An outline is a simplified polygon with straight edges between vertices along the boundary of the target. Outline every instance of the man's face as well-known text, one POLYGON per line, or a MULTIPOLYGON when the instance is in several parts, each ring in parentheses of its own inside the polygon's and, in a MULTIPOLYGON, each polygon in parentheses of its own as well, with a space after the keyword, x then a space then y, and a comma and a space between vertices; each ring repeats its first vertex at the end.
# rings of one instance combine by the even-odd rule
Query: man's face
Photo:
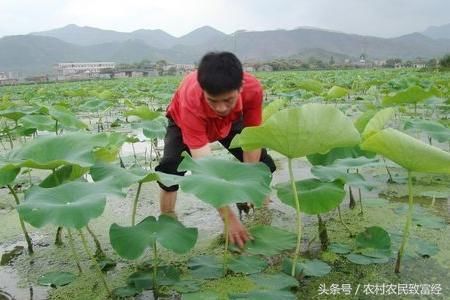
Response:
POLYGON ((239 98, 240 90, 234 90, 217 95, 211 95, 204 91, 204 95, 207 103, 216 114, 222 117, 224 117, 231 113, 237 102, 239 98))

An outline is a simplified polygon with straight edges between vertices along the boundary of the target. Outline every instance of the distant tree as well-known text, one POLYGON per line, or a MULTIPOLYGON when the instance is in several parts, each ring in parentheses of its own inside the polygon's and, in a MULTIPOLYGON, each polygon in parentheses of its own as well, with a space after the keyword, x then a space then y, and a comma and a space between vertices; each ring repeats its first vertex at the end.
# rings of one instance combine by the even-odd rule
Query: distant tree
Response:
POLYGON ((174 76, 172 75, 176 75, 176 71, 177 71, 175 66, 170 67, 167 71, 167 75, 174 76))
POLYGON ((331 66, 335 64, 335 61, 333 56, 331 56, 329 61, 329 65, 331 65, 331 66))
POLYGON ((408 60, 404 63, 405 67, 413 67, 414 63, 410 60, 408 60))
POLYGON ((403 61, 399 58, 389 58, 391 59, 387 59, 384 65, 386 67, 390 68, 394 68, 396 64, 401 64, 402 62, 403 61))
POLYGON ((167 61, 163 59, 164 60, 159 60, 155 63, 159 66, 167 66, 168 65, 167 61))
POLYGON ((439 66, 443 68, 450 68, 450 53, 448 54, 447 54, 442 58, 439 60, 439 66))
POLYGON ((431 58, 433 59, 428 60, 426 63, 427 68, 436 68, 438 66, 439 62, 436 58, 431 58))

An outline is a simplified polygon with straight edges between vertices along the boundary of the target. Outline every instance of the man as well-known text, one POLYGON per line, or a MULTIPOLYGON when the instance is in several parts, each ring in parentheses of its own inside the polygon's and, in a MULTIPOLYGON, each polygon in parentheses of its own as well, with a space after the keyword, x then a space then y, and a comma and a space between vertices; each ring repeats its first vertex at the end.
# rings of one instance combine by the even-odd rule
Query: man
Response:
MULTIPOLYGON (((243 72, 241 63, 234 54, 227 52, 212 52, 206 54, 201 60, 197 71, 189 74, 182 82, 173 97, 167 109, 167 115, 169 122, 164 142, 164 154, 156 170, 166 173, 184 175, 184 172, 178 172, 177 169, 182 159, 181 155, 182 151, 188 151, 194 159, 204 157, 211 154, 210 142, 218 141, 241 161, 249 163, 264 162, 274 173, 275 164, 264 148, 251 151, 242 151, 242 149, 228 149, 232 139, 237 134, 245 127, 260 125, 262 118, 262 109, 263 93, 261 85, 256 78, 249 74, 243 72)), ((250 237, 246 229, 230 208, 226 207, 218 210, 223 220, 228 213, 229 223, 229 236, 230 242, 242 247, 250 237)), ((168 187, 159 183, 161 188, 160 201, 160 209, 162 214, 174 214, 178 185, 168 187)))

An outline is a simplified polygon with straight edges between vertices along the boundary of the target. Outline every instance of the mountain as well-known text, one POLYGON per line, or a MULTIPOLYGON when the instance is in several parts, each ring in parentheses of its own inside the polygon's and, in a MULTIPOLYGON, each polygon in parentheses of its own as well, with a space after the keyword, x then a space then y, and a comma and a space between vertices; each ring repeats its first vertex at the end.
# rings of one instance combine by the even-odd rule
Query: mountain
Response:
POLYGON ((226 34, 213 28, 209 26, 206 26, 199 28, 183 36, 178 39, 177 43, 181 45, 187 45, 191 46, 198 45, 204 43, 206 43, 210 41, 215 40, 226 38, 227 36, 226 34))
POLYGON ((432 26, 428 27, 425 31, 422 32, 423 34, 434 39, 450 39, 450 23, 440 26, 432 26))
POLYGON ((117 42, 123 42, 132 39, 140 39, 144 41, 149 45, 158 48, 167 48, 172 47, 178 39, 161 30, 148 30, 142 29, 134 31, 130 33, 110 30, 105 30, 87 26, 81 27, 74 24, 71 24, 64 27, 48 31, 36 32, 31 33, 31 35, 47 36, 57 38, 65 42, 83 46, 89 46, 106 43, 117 42))
POLYGON ((417 33, 396 38, 390 39, 320 30, 301 28, 291 30, 278 30, 253 32, 249 31, 240 31, 231 36, 197 46, 204 51, 215 49, 222 49, 236 52, 242 60, 247 60, 262 59, 266 60, 281 57, 285 57, 295 55, 307 49, 320 49, 357 58, 364 52, 369 59, 382 59, 394 57, 398 57, 404 59, 413 59, 417 57, 431 57, 440 56, 450 51, 450 41, 444 40, 434 40, 417 33))
POLYGON ((40 72, 49 72, 57 61, 84 60, 82 48, 78 46, 64 42, 56 38, 27 35, 21 35, 19 36, 8 36, 0 39, 0 70, 10 70, 27 73, 33 70, 40 72))
POLYGON ((177 45, 192 46, 207 42, 210 40, 223 38, 228 35, 209 26, 205 26, 197 29, 179 38, 177 38, 159 29, 153 30, 141 29, 131 32, 121 32, 110 30, 105 30, 86 26, 82 27, 72 24, 64 27, 48 31, 36 32, 31 33, 31 35, 47 36, 57 38, 65 42, 83 46, 89 46, 106 43, 121 42, 132 39, 140 39, 152 47, 163 49, 167 49, 177 45))
POLYGON ((149 59, 155 61, 161 59, 168 59, 170 58, 159 49, 150 47, 144 42, 140 40, 129 40, 122 42, 104 43, 91 46, 79 46, 64 42, 56 38, 30 35, 23 35, 19 36, 11 36, 0 39, 0 70, 11 70, 23 73, 27 75, 35 73, 47 73, 52 72, 54 64, 61 62, 68 62, 109 61, 129 63, 149 59))
POLYGON ((161 30, 139 30, 128 33, 73 25, 69 25, 58 29, 25 35, 0 38, 0 71, 16 71, 30 73, 51 71, 53 64, 60 62, 102 61, 127 62, 136 62, 146 58, 152 61, 162 59, 175 63, 196 63, 206 51, 222 50, 235 52, 242 61, 264 61, 285 57, 298 57, 304 59, 313 57, 328 61, 332 55, 336 62, 348 58, 358 59, 363 52, 369 60, 393 58, 409 59, 439 57, 450 52, 450 39, 434 39, 421 33, 414 33, 394 38, 382 38, 337 32, 328 30, 302 27, 290 30, 248 31, 243 30, 227 35, 207 25, 179 38, 174 37, 161 30))

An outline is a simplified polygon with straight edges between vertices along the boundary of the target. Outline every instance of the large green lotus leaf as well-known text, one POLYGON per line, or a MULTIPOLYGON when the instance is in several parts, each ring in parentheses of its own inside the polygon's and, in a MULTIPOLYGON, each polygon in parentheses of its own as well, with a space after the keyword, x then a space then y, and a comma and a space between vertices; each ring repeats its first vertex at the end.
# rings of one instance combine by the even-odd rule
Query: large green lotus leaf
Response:
POLYGON ((364 177, 358 173, 349 173, 348 170, 350 168, 359 168, 369 166, 375 166, 379 164, 379 161, 376 159, 369 159, 365 157, 359 157, 352 159, 354 158, 339 159, 334 162, 330 165, 326 166, 315 166, 311 169, 311 173, 323 181, 332 181, 339 180, 351 186, 362 187, 368 190, 373 189, 373 185, 365 181, 364 177))
POLYGON ((8 132, 10 132, 10 134, 17 136, 31 136, 36 133, 37 129, 35 128, 27 128, 22 126, 18 126, 8 132))
POLYGON ((410 242, 412 247, 417 254, 423 257, 429 257, 437 254, 439 251, 438 245, 436 243, 432 243, 424 240, 418 239, 414 239, 414 240, 410 242))
POLYGON ((231 143, 231 147, 241 147, 245 150, 251 150, 263 147, 269 148, 278 152, 290 158, 302 157, 306 155, 318 153, 325 153, 336 147, 348 147, 356 145, 360 142, 360 136, 350 120, 344 116, 342 112, 330 105, 318 104, 306 104, 299 108, 294 108, 286 109, 276 113, 261 126, 244 128, 241 134, 237 135, 231 143))
POLYGON ((90 220, 100 216, 103 212, 106 202, 106 196, 111 194, 123 196, 123 193, 108 181, 98 182, 99 183, 71 182, 52 188, 43 188, 36 186, 29 189, 25 194, 25 201, 20 204, 17 208, 22 219, 34 226, 39 228, 47 224, 79 229, 87 225, 90 220))
POLYGON ((136 123, 132 124, 132 128, 142 128, 143 130, 143 134, 148 138, 164 138, 165 134, 166 134, 166 130, 168 123, 168 121, 166 117, 161 116, 152 120, 146 120, 136 123))
POLYGON ((268 265, 266 261, 262 258, 254 256, 237 256, 239 257, 235 257, 228 262, 228 268, 234 272, 237 273, 252 274, 262 272, 268 265))
POLYGON ((396 93, 393 95, 386 95, 382 100, 382 104, 385 105, 406 104, 407 103, 416 103, 424 101, 435 96, 440 96, 439 90, 433 87, 433 88, 426 90, 418 86, 412 86, 407 89, 396 93))
POLYGON ((82 104, 78 107, 80 110, 81 111, 87 111, 94 112, 103 111, 112 106, 112 102, 110 101, 103 100, 97 99, 92 99, 94 100, 90 100, 82 104))
MULTIPOLYGON (((327 275, 331 271, 331 267, 323 261, 316 259, 311 260, 305 260, 297 262, 296 269, 295 267, 295 272, 297 276, 301 274, 305 276, 320 277, 327 275)), ((292 260, 287 258, 283 260, 282 265, 283 272, 288 273, 286 274, 291 274, 292 266, 292 260)))
POLYGON ((178 221, 171 217, 165 215, 161 215, 158 221, 159 225, 157 233, 157 239, 160 244, 165 248, 174 251, 175 253, 182 254, 187 252, 194 247, 197 240, 198 234, 197 228, 188 228, 178 221))
POLYGON ((285 290, 254 290, 247 293, 239 294, 231 294, 229 298, 235 300, 239 299, 254 300, 271 300, 275 299, 292 300, 298 299, 295 294, 289 291, 285 290))
POLYGON ((368 123, 373 117, 377 112, 376 110, 372 109, 366 111, 354 121, 354 124, 357 130, 361 133, 363 132, 366 127, 366 126, 368 123))
POLYGON ((8 108, 0 111, 0 116, 3 117, 16 121, 23 117, 23 116, 38 112, 39 112, 40 108, 36 106, 12 106, 8 108))
POLYGON ((115 251, 122 257, 129 259, 135 259, 141 256, 146 248, 152 246, 153 242, 156 240, 164 247, 180 254, 188 251, 194 246, 197 239, 198 233, 197 228, 186 228, 179 222, 170 217, 162 215, 158 220, 151 216, 146 218, 137 225, 128 227, 124 227, 113 223, 110 228, 110 238, 111 244, 115 251))
POLYGON ((278 99, 271 102, 266 106, 264 107, 263 112, 263 122, 264 122, 268 119, 275 113, 279 111, 286 106, 286 101, 283 99, 278 99))
POLYGON ((40 276, 37 280, 37 283, 40 285, 47 286, 51 286, 58 287, 66 285, 76 280, 76 275, 72 273, 66 272, 50 272, 40 276))
POLYGON ((386 108, 379 111, 370 119, 365 128, 362 134, 363 139, 367 139, 369 137, 373 134, 378 132, 384 128, 389 121, 393 118, 395 111, 393 108, 386 108))
MULTIPOLYGON (((323 182, 317 179, 308 179, 295 182, 297 190, 299 201, 300 210, 308 214, 318 214, 330 211, 336 208, 343 200, 345 196, 344 185, 341 181, 329 182, 323 182)), ((284 203, 295 208, 295 200, 290 182, 277 184, 275 187, 279 199, 284 203)))
POLYGON ((368 158, 363 156, 359 156, 354 158, 352 157, 336 159, 331 165, 328 166, 333 167, 344 169, 356 168, 369 167, 381 165, 378 159, 372 158, 368 158))
POLYGON ((136 167, 129 169, 122 168, 116 165, 108 164, 96 164, 90 168, 90 173, 94 181, 98 181, 103 180, 107 178, 111 178, 115 182, 122 188, 128 187, 132 184, 140 182, 143 183, 148 182, 155 181, 159 179, 158 173, 150 171, 147 171, 140 167, 136 167))
POLYGON ((360 145, 362 149, 367 150, 381 154, 410 171, 424 172, 429 173, 443 173, 450 174, 450 153, 444 151, 438 148, 426 144, 395 129, 387 128, 371 136, 360 145))
POLYGON ((269 274, 261 273, 259 274, 254 274, 249 277, 258 287, 262 289, 275 290, 280 290, 294 288, 299 286, 299 282, 294 278, 284 273, 269 274))
POLYGON ((14 181, 20 171, 20 167, 2 162, 1 160, 0 163, 0 186, 5 186, 9 184, 14 181))
POLYGON ((332 89, 331 87, 327 93, 327 98, 330 99, 336 99, 344 97, 348 95, 349 93, 349 91, 345 88, 338 86, 333 86, 332 89))
POLYGON ((156 233, 158 229, 158 224, 156 218, 152 216, 149 216, 134 226, 126 227, 115 224, 115 223, 111 225, 109 232, 110 241, 113 248, 121 257, 128 259, 136 259, 141 256, 145 249, 151 246, 156 239, 156 233))
POLYGON ((439 217, 437 216, 425 214, 426 215, 417 216, 413 217, 413 223, 414 223, 418 226, 422 226, 427 228, 436 229, 442 229, 446 227, 447 223, 444 218, 439 217))
POLYGON ((376 156, 376 154, 371 152, 361 150, 358 144, 357 146, 351 147, 340 147, 331 149, 330 151, 324 154, 320 154, 316 153, 316 154, 307 155, 307 158, 310 163, 315 166, 317 165, 321 165, 325 166, 333 164, 333 162, 339 159, 347 159, 358 158, 363 156, 369 158, 376 156))
POLYGON ((356 264, 364 265, 375 264, 383 264, 388 262, 389 260, 389 258, 388 257, 378 258, 371 257, 354 253, 352 253, 345 256, 350 261, 356 264))
POLYGON ((362 255, 374 258, 389 258, 392 256, 392 252, 391 249, 383 249, 369 248, 366 248, 358 250, 362 255))
POLYGON ((322 92, 323 88, 322 83, 319 81, 311 79, 306 79, 299 82, 297 82, 297 86, 302 89, 313 92, 318 93, 322 92))
POLYGON ((212 279, 221 278, 223 275, 223 263, 221 258, 214 256, 207 256, 201 255, 203 256, 192 257, 187 263, 188 268, 190 269, 190 273, 194 278, 199 279, 212 279))
POLYGON ((59 136, 54 135, 37 138, 26 144, 22 148, 11 151, 6 159, 12 163, 22 167, 26 167, 42 169, 55 169, 62 165, 70 164, 85 167, 91 167, 96 161, 96 156, 93 150, 105 147, 110 147, 111 143, 116 141, 118 134, 113 133, 109 134, 104 133, 95 135, 80 132, 78 133, 70 133, 59 136))
POLYGON ((56 124, 54 119, 47 115, 26 115, 20 119, 20 123, 26 128, 36 128, 37 130, 44 131, 54 131, 55 129, 55 124, 56 124))
POLYGON ((404 127, 405 130, 411 129, 415 129, 426 132, 426 134, 442 143, 445 142, 450 141, 450 129, 439 123, 431 121, 425 120, 409 120, 405 122, 404 127))
POLYGON ((121 287, 115 288, 112 292, 113 297, 120 299, 128 297, 132 297, 137 295, 139 294, 139 290, 133 287, 129 286, 124 286, 126 287, 121 287))
POLYGON ((217 300, 221 299, 217 293, 209 291, 204 291, 206 292, 199 292, 183 294, 181 298, 181 300, 217 300))
POLYGON ((377 226, 373 226, 368 228, 363 232, 359 233, 356 237, 356 245, 360 248, 388 249, 392 248, 391 247, 391 241, 389 235, 383 228, 377 226))
POLYGON ((144 120, 153 120, 161 116, 161 113, 150 110, 147 106, 140 106, 125 112, 124 115, 127 116, 136 116, 144 120))
POLYGON ((193 280, 182 280, 170 286, 170 289, 172 289, 176 291, 181 294, 187 293, 191 293, 196 292, 202 289, 202 285, 201 287, 202 282, 201 281, 193 280))
POLYGON ((338 180, 350 186, 355 187, 363 188, 367 190, 371 190, 375 187, 366 181, 362 175, 358 173, 348 173, 345 169, 337 167, 327 166, 316 166, 311 169, 311 173, 322 181, 326 182, 330 182, 338 180))
MULTIPOLYGON (((153 269, 149 270, 138 271, 130 275, 127 280, 127 284, 132 287, 138 290, 149 290, 153 288, 153 269)), ((171 285, 177 283, 180 279, 180 275, 178 270, 172 266, 159 266, 157 269, 157 273, 156 280, 158 284, 164 286, 171 285)))
POLYGON ((250 233, 254 240, 249 241, 245 244, 244 251, 250 254, 270 256, 282 253, 281 252, 295 248, 296 242, 296 234, 286 231, 280 229, 275 227, 260 225, 250 228, 250 233))
POLYGON ((254 203, 257 207, 261 206, 265 198, 270 192, 271 173, 267 166, 261 163, 251 164, 245 164, 240 162, 209 157, 194 160, 190 156, 186 155, 178 168, 179 171, 185 171, 190 170, 192 174, 183 178, 180 184, 182 190, 193 194, 202 200, 212 205, 217 208, 223 207, 236 202, 249 202, 254 203))
POLYGON ((75 165, 66 165, 59 168, 44 179, 40 182, 39 186, 45 188, 51 188, 65 183, 69 181, 73 181, 78 179, 89 171, 89 168, 85 168, 75 165))
POLYGON ((61 106, 51 106, 53 107, 49 107, 49 115, 51 115, 54 119, 58 121, 58 127, 61 127, 71 129, 84 129, 88 127, 88 126, 77 118, 74 113, 71 112, 67 109, 61 106))
POLYGON ((329 251, 339 254, 346 254, 350 253, 352 249, 349 245, 338 243, 331 243, 328 248, 329 251))
MULTIPOLYGON (((412 222, 418 226, 422 226, 428 228, 435 229, 439 229, 446 228, 447 224, 444 218, 439 217, 430 213, 419 206, 414 206, 413 211, 412 222)), ((398 214, 405 215, 408 213, 408 205, 402 205, 394 209, 394 212, 398 214)))

